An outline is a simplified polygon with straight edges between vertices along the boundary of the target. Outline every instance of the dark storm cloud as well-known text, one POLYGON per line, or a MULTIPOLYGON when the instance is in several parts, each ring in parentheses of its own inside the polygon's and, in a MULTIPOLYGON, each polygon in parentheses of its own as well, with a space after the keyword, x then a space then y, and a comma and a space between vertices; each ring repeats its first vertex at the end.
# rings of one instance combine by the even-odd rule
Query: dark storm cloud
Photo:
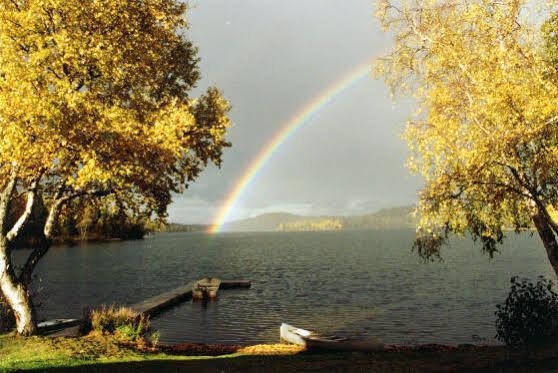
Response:
MULTIPOLYGON (((204 0, 193 4, 189 18, 192 26, 187 35, 200 47, 202 77, 200 88, 215 85, 222 89, 233 106, 231 116, 235 124, 228 135, 234 147, 226 150, 222 170, 210 167, 184 195, 176 197, 170 209, 171 220, 190 223, 210 221, 227 194, 259 151, 287 121, 313 98, 338 79, 375 55, 381 54, 391 42, 382 32, 372 16, 374 6, 370 0, 341 1, 337 0, 204 0)), ((379 208, 414 202, 419 179, 409 176, 404 166, 406 147, 400 137, 402 124, 409 113, 409 105, 393 105, 383 83, 370 78, 361 81, 322 110, 308 125, 303 127, 281 147, 246 191, 232 217, 237 218, 272 211, 317 214, 354 214, 370 212, 379 208)))

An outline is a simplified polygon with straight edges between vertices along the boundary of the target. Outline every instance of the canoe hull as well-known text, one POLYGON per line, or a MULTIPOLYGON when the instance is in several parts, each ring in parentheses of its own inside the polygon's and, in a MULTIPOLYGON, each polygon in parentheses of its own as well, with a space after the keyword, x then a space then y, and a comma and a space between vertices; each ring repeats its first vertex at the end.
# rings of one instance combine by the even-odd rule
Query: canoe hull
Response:
POLYGON ((379 340, 375 338, 361 339, 339 338, 329 338, 321 337, 316 333, 303 329, 297 328, 288 324, 283 323, 280 328, 280 335, 282 340, 289 343, 305 347, 308 349, 319 350, 344 351, 360 351, 365 352, 380 351, 385 349, 384 344, 379 340))
POLYGON ((304 338, 305 333, 308 336, 312 333, 309 331, 297 328, 285 323, 283 323, 280 328, 280 335, 281 339, 289 343, 305 347, 307 346, 306 341, 304 338))
POLYGON ((310 338, 306 340, 306 345, 308 349, 316 349, 338 351, 353 351, 368 352, 381 351, 385 349, 384 344, 377 339, 355 340, 334 341, 330 341, 310 338))

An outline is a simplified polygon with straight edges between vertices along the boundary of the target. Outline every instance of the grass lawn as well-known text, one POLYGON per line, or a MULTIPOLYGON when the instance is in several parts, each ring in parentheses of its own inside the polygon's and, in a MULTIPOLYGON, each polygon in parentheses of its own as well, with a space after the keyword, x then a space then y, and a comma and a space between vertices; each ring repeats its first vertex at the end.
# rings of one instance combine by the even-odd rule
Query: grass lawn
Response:
POLYGON ((169 355, 159 352, 140 351, 134 348, 119 344, 113 338, 98 336, 88 336, 77 338, 57 338, 35 337, 23 338, 10 334, 0 336, 0 370, 25 369, 42 369, 62 367, 73 367, 94 364, 102 365, 108 363, 131 362, 137 362, 153 360, 190 360, 204 358, 197 356, 181 356, 169 355))
POLYGON ((233 353, 219 356, 193 356, 204 352, 199 349, 172 351, 161 349, 154 351, 140 350, 119 344, 113 338, 93 335, 77 338, 47 338, 41 337, 21 338, 12 334, 0 335, 0 370, 4 371, 28 369, 51 370, 131 372, 138 371, 151 371, 155 372, 174 371, 214 372, 309 371, 423 372, 438 371, 486 371, 539 372, 558 371, 558 349, 551 348, 528 355, 517 352, 511 352, 502 347, 494 347, 430 348, 426 347, 406 348, 390 351, 371 353, 317 353, 301 352, 291 346, 281 345, 265 345, 242 348, 233 353))

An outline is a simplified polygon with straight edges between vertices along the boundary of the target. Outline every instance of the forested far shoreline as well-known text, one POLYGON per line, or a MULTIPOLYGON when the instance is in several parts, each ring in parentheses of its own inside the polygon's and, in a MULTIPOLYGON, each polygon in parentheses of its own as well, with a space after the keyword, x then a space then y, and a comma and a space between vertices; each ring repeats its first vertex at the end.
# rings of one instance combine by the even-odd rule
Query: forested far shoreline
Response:
POLYGON ((304 216, 285 213, 272 213, 264 214, 251 218, 231 222, 224 225, 222 231, 281 231, 285 232, 306 231, 330 231, 353 230, 413 228, 416 222, 413 214, 414 206, 401 206, 403 207, 386 208, 373 213, 363 215, 351 216, 304 216))

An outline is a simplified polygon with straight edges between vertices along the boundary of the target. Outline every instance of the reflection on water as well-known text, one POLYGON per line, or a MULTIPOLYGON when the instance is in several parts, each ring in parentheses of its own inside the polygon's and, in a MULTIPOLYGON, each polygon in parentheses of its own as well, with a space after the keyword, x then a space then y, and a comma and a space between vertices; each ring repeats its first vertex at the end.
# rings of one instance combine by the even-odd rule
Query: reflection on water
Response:
POLYGON ((252 343, 277 341, 280 322, 338 335, 359 334, 378 336, 388 343, 463 343, 494 342, 494 306, 505 298, 512 275, 553 275, 539 241, 526 235, 507 240, 501 254, 491 261, 469 240, 455 241, 444 253, 445 262, 425 264, 410 250, 413 231, 399 231, 268 233, 233 233, 211 236, 199 233, 163 234, 137 241, 91 244, 70 248, 54 248, 39 266, 41 288, 39 313, 42 318, 79 317, 84 307, 102 304, 130 304, 208 275, 229 279, 249 279, 253 281, 252 289, 220 291, 218 300, 207 304, 187 302, 168 311, 152 322, 161 331, 161 342, 252 343))

